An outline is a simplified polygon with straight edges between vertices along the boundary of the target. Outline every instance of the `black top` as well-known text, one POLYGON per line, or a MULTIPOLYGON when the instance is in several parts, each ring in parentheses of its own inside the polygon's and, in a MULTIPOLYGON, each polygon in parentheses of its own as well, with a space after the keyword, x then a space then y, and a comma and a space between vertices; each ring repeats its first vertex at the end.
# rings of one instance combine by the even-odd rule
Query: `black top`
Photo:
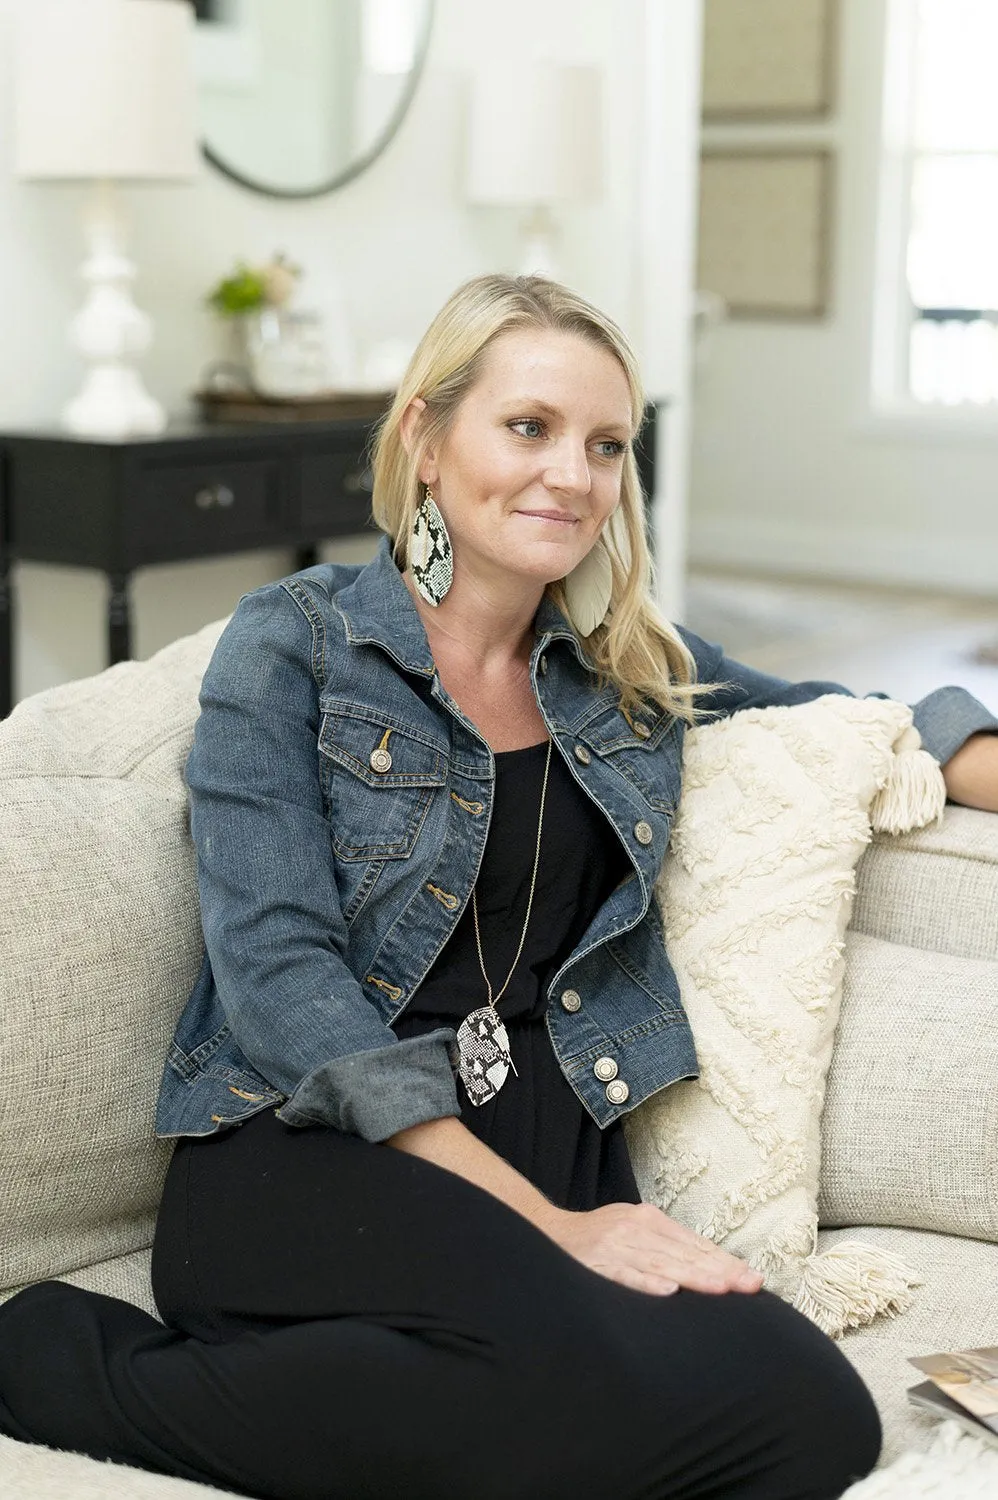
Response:
MULTIPOLYGON (((496 1008, 508 1031, 514 1067, 497 1095, 482 1106, 471 1105, 459 1075, 457 1085, 463 1123, 561 1207, 584 1211, 609 1202, 640 1202, 620 1119, 602 1132, 560 1070, 546 1026, 547 988, 556 971, 576 946, 601 905, 633 866, 611 824, 576 782, 557 749, 552 748, 535 893, 523 949, 513 975, 496 1008)), ((482 952, 494 997, 503 986, 519 944, 530 890, 547 745, 546 741, 517 750, 495 753, 496 777, 492 820, 476 887, 482 952)), ((393 1029, 400 1038, 426 1033, 444 1021, 456 1028, 470 1012, 488 1004, 489 994, 478 959, 472 904, 470 900, 455 929, 393 1029)))

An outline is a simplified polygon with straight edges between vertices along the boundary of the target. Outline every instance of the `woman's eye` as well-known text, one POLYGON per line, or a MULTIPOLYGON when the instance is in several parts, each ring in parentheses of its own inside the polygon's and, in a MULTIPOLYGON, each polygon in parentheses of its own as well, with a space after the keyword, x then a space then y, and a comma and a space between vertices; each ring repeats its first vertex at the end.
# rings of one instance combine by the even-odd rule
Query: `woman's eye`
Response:
MULTIPOLYGON (((529 439, 536 439, 544 435, 545 429, 544 423, 537 419, 518 419, 508 424, 512 430, 529 439)), ((625 445, 618 440, 599 440, 595 446, 600 457, 608 460, 620 456, 624 451, 625 445)))

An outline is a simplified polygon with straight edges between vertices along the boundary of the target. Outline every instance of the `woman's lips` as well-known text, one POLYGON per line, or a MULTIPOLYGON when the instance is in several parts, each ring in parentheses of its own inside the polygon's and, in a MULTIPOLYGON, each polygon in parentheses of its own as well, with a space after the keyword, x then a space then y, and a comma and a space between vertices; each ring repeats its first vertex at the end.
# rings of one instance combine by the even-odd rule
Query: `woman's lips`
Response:
POLYGON ((544 511, 529 511, 525 510, 518 513, 534 519, 546 520, 560 524, 576 524, 577 518, 572 514, 544 511))

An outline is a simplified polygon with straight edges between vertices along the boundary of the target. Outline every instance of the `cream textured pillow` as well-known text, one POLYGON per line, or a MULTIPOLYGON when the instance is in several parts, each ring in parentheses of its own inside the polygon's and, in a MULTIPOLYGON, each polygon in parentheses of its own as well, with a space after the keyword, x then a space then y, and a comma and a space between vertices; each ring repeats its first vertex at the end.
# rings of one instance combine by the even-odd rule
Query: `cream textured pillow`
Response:
POLYGON ((942 817, 946 789, 938 764, 920 746, 910 707, 895 701, 830 694, 803 705, 746 710, 686 732, 682 800, 656 890, 663 914, 665 939, 695 1039, 701 1074, 662 1091, 625 1118, 628 1142, 642 1197, 765 1272, 767 1285, 832 1333, 909 1305, 914 1274, 886 1251, 853 1243, 816 1256, 819 1124, 841 993, 844 944, 858 859, 875 828, 897 833, 942 817))

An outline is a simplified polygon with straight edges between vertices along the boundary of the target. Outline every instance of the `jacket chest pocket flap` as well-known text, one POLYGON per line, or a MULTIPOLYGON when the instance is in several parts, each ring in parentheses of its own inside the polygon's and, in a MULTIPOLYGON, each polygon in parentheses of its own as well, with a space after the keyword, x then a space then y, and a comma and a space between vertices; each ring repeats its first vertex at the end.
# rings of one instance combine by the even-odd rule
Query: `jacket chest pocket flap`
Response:
POLYGON ((440 746, 372 710, 341 703, 324 704, 318 739, 322 780, 335 854, 345 860, 399 859, 410 856, 436 791, 446 784, 447 755, 440 746))
POLYGON ((617 707, 608 707, 591 718, 578 732, 580 738, 627 780, 656 811, 671 816, 675 811, 680 797, 683 743, 680 720, 658 709, 630 722, 617 707), (633 726, 634 722, 640 726, 640 734, 633 726))

